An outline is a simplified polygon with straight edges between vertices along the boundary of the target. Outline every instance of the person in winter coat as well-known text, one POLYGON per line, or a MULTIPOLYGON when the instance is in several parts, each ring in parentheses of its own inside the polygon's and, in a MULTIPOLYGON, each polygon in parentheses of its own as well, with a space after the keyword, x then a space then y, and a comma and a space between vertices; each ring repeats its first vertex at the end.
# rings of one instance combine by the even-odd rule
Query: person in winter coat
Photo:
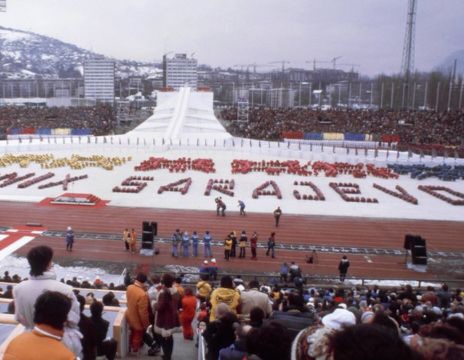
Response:
POLYGON ((62 283, 56 279, 56 274, 51 271, 52 267, 53 251, 49 246, 36 246, 29 250, 27 257, 28 262, 30 266, 30 278, 16 285, 13 289, 13 296, 15 304, 15 319, 29 331, 34 327, 35 302, 40 295, 45 291, 57 291, 67 296, 71 299, 72 305, 65 324, 62 342, 78 357, 82 350, 81 339, 81 334, 78 329, 78 325, 80 318, 80 306, 71 286, 62 283))
POLYGON ((107 340, 107 335, 110 323, 106 320, 102 318, 102 315, 104 307, 102 303, 98 301, 94 301, 90 306, 91 317, 90 320, 91 320, 96 332, 97 342, 97 356, 105 356, 109 360, 114 360, 116 354, 117 348, 117 341, 112 338, 107 340))
POLYGON ((198 251, 199 237, 197 233, 197 231, 193 231, 191 238, 192 240, 192 252, 194 257, 197 257, 198 255, 198 251))
POLYGON ((174 277, 170 274, 164 274, 162 278, 163 289, 158 293, 158 297, 155 308, 154 332, 160 336, 160 340, 163 351, 163 360, 171 360, 174 343, 173 334, 182 331, 180 325, 179 316, 178 312, 181 307, 181 297, 176 288, 173 286, 174 282, 174 277))
POLYGON ((122 236, 126 251, 129 251, 130 247, 130 239, 131 239, 129 231, 127 227, 123 232, 123 234, 122 236))
POLYGON ((176 229, 171 238, 172 244, 172 257, 177 257, 178 255, 178 247, 182 239, 182 235, 179 229, 176 229))
POLYGON ((192 326, 192 322, 195 316, 196 310, 197 299, 193 294, 191 288, 186 288, 184 294, 181 301, 182 305, 182 309, 180 315, 180 322, 182 326, 184 339, 189 340, 194 340, 194 334, 192 326))
POLYGON ((130 238, 130 246, 131 252, 133 255, 136 251, 137 234, 134 228, 131 229, 130 238))
POLYGON ((35 308, 34 321, 35 325, 31 331, 26 331, 16 337, 7 345, 2 358, 6 360, 18 359, 52 359, 71 360, 76 359, 76 355, 71 351, 60 341, 64 335, 64 325, 67 320, 67 315, 71 308, 71 300, 61 292, 47 291, 40 295, 35 303, 35 308))
POLYGON ((232 242, 232 240, 229 235, 224 241, 224 256, 225 260, 229 261, 229 259, 231 255, 231 251, 233 247, 232 242))
POLYGON ((126 293, 127 302, 126 319, 130 330, 129 341, 130 348, 132 353, 137 354, 143 343, 143 335, 150 324, 149 317, 149 300, 145 285, 147 281, 147 277, 144 273, 139 273, 136 278, 135 282, 127 288, 126 293))
POLYGON ((239 247, 240 251, 239 258, 245 258, 246 256, 246 249, 248 238, 245 230, 243 230, 240 237, 239 242, 239 247))
POLYGON ((282 214, 282 211, 280 207, 277 207, 274 211, 273 213, 275 221, 275 226, 277 227, 279 226, 280 218, 282 214))
POLYGON ((190 238, 190 237, 187 231, 185 231, 182 236, 182 243, 183 253, 183 257, 189 257, 190 238))
POLYGON ((66 238, 66 250, 71 252, 73 247, 74 239, 74 234, 73 230, 71 226, 69 226, 67 227, 66 238))
POLYGON ((214 310, 215 312, 214 321, 210 321, 202 335, 203 335, 207 345, 207 349, 206 360, 217 360, 219 356, 219 351, 223 348, 227 347, 234 343, 235 337, 235 324, 238 324, 238 320, 236 315, 229 311, 229 307, 225 303, 221 303, 214 310))
POLYGON ((228 347, 224 348, 219 351, 219 360, 242 360, 246 358, 247 352, 246 343, 247 335, 249 331, 252 327, 249 325, 242 325, 238 326, 235 332, 236 338, 233 344, 228 347))
POLYGON ((232 231, 229 236, 229 237, 232 241, 232 245, 230 255, 230 257, 236 257, 237 238, 236 232, 234 231, 232 231))
POLYGON ((240 292, 240 296, 241 312, 240 318, 248 320, 249 319, 250 313, 253 308, 258 307, 263 311, 265 317, 269 316, 272 311, 272 304, 267 294, 259 291, 260 285, 257 280, 251 280, 248 285, 248 290, 240 292))
POLYGON ((339 272, 340 276, 340 281, 343 282, 344 282, 350 263, 346 256, 344 255, 341 260, 338 267, 339 272))
POLYGON ((203 277, 205 276, 200 276, 201 280, 196 284, 196 288, 197 296, 200 301, 200 302, 204 302, 208 301, 212 291, 212 288, 208 281, 203 277))
POLYGON ((301 295, 297 293, 290 293, 288 296, 288 307, 283 311, 274 311, 269 318, 270 321, 279 323, 287 328, 292 340, 297 336, 300 331, 316 323, 316 313, 305 307, 303 299, 301 295))
POLYGON ((203 239, 204 245, 204 257, 207 258, 209 257, 210 259, 213 255, 212 254, 211 247, 212 237, 210 233, 211 232, 207 230, 204 235, 203 239))
POLYGON ((240 215, 243 216, 247 215, 246 214, 245 209, 245 204, 242 200, 238 200, 238 206, 240 211, 240 215))
POLYGON ((271 254, 272 258, 275 258, 275 232, 272 232, 268 240, 267 247, 266 256, 270 256, 268 255, 271 254))
POLYGON ((240 301, 240 294, 234 288, 232 278, 229 276, 225 276, 221 278, 220 287, 215 289, 212 293, 210 298, 211 308, 210 321, 214 321, 216 318, 215 311, 217 306, 221 303, 225 303, 229 307, 230 311, 236 314, 240 301))
POLYGON ((256 231, 254 231, 252 236, 250 239, 250 246, 253 260, 257 260, 257 248, 258 236, 256 231))

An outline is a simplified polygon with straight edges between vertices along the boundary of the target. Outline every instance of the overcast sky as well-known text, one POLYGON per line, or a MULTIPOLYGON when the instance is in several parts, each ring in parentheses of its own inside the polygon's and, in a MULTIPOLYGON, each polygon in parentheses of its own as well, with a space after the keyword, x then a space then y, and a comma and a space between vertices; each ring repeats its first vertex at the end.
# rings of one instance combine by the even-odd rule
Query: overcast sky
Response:
MULTIPOLYGON (((31 31, 50 36, 112 57, 148 61, 161 58, 164 53, 169 51, 194 53, 199 62, 216 66, 232 66, 236 64, 267 64, 274 61, 288 60, 292 62, 289 66, 310 67, 306 60, 328 60, 340 55, 338 62, 360 64, 361 73, 371 75, 383 72, 388 74, 400 71, 408 0, 125 0, 7 0, 7 13, 0 13, 0 24, 8 27, 31 31)), ((418 0, 415 63, 418 70, 429 70, 438 64, 453 51, 464 49, 464 0, 418 0)))

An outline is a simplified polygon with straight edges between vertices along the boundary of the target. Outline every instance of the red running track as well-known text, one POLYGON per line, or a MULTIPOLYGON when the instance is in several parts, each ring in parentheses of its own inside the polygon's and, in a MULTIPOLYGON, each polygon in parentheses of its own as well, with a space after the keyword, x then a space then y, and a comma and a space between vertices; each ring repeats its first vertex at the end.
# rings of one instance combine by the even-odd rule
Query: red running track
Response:
MULTIPOLYGON (((142 222, 146 220, 158 222, 158 236, 169 237, 176 228, 189 231, 197 230, 201 234, 208 229, 216 240, 221 240, 232 230, 239 232, 244 229, 249 233, 256 230, 260 236, 260 241, 265 242, 271 231, 276 231, 277 242, 291 244, 317 244, 331 246, 346 246, 402 249, 404 235, 408 233, 419 234, 426 238, 429 250, 462 252, 464 248, 462 237, 464 233, 464 222, 409 220, 401 220, 366 218, 292 215, 282 215, 280 228, 275 229, 272 214, 252 213, 244 217, 239 216, 238 212, 229 212, 226 217, 217 217, 214 211, 203 211, 116 207, 109 206, 100 208, 77 206, 47 206, 31 203, 9 202, 0 202, 0 226, 14 227, 32 223, 39 223, 49 230, 57 230, 64 231, 70 224, 76 232, 95 232, 119 234, 127 227, 140 231, 142 222)), ((145 264, 153 262, 159 265, 178 263, 183 265, 200 266, 202 258, 174 259, 170 256, 169 244, 160 244, 161 254, 153 258, 129 254, 124 251, 123 241, 105 240, 78 240, 72 253, 65 252, 64 239, 39 237, 21 249, 16 253, 24 255, 31 246, 44 243, 52 245, 56 250, 57 258, 70 256, 88 260, 113 261, 136 264, 145 264)), ((403 257, 382 255, 372 256, 350 255, 351 265, 349 274, 360 277, 410 279, 434 278, 435 274, 415 272, 405 269, 403 257)), ((234 259, 227 263, 222 260, 222 247, 213 247, 213 251, 219 262, 220 268, 253 272, 276 271, 282 261, 296 261, 300 264, 304 262, 305 253, 294 251, 277 250, 277 259, 264 256, 264 251, 259 248, 259 261, 234 259)), ((304 273, 335 275, 340 254, 319 253, 319 263, 315 265, 303 264, 304 273)))

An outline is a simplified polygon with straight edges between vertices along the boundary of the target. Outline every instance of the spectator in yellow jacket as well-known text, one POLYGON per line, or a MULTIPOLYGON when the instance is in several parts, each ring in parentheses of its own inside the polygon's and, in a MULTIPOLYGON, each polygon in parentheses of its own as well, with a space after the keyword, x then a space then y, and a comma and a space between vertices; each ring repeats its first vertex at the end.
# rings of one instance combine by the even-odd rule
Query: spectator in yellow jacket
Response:
POLYGON ((237 315, 237 309, 239 305, 240 301, 240 296, 239 292, 234 289, 232 278, 229 276, 225 276, 221 278, 220 287, 213 291, 210 298, 211 308, 210 321, 216 320, 216 309, 217 305, 221 303, 225 303, 229 307, 231 312, 237 315))

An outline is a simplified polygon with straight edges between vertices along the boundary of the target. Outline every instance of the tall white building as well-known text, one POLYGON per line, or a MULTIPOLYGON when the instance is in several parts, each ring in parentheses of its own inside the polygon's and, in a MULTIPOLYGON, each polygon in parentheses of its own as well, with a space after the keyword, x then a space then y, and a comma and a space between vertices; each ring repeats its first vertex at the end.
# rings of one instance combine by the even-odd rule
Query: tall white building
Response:
POLYGON ((167 88, 171 87, 177 91, 180 87, 187 86, 196 89, 198 84, 197 60, 193 58, 188 58, 186 54, 175 54, 173 58, 168 58, 166 54, 163 57, 163 69, 164 87, 167 88))
POLYGON ((115 74, 115 61, 107 59, 89 59, 84 62, 84 95, 86 99, 93 99, 100 102, 114 102, 115 74))

